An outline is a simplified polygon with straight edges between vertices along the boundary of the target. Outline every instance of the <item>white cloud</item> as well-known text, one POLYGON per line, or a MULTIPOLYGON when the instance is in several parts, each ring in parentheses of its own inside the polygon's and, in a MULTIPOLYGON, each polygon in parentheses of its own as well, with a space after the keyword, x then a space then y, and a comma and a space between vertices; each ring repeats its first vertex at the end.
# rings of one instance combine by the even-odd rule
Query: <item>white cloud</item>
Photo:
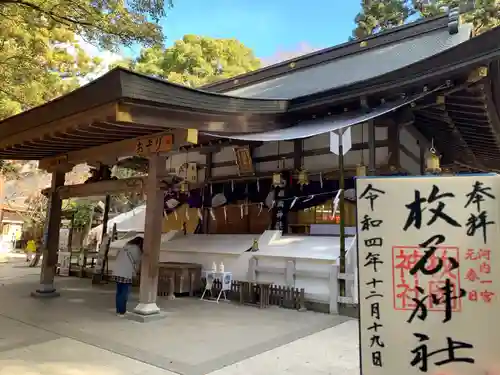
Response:
POLYGON ((116 62, 121 60, 124 58, 122 55, 108 51, 102 50, 95 46, 85 41, 81 37, 77 36, 77 41, 81 48, 91 57, 99 57, 102 61, 101 66, 98 71, 94 73, 82 80, 82 84, 87 83, 90 81, 95 79, 109 71, 111 65, 116 62))

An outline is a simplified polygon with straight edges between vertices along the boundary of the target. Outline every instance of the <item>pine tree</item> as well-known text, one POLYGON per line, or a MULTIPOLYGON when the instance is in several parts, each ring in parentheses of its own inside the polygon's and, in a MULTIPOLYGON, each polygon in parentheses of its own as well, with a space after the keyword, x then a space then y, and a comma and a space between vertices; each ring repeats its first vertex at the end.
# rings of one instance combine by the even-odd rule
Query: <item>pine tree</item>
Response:
POLYGON ((389 29, 404 24, 409 17, 414 14, 415 11, 411 2, 402 0, 362 0, 361 6, 361 10, 357 15, 355 19, 357 26, 353 32, 352 39, 358 39, 378 33, 380 31, 389 29))
POLYGON ((463 14, 463 22, 472 23, 474 27, 474 32, 476 35, 500 25, 500 2, 497 0, 476 0, 475 2, 471 0, 414 0, 410 1, 406 0, 363 0, 361 4, 361 10, 355 18, 356 28, 353 32, 351 39, 359 39, 409 22, 416 19, 436 16, 450 9, 457 7, 464 7, 466 4, 475 3, 475 8, 463 14))

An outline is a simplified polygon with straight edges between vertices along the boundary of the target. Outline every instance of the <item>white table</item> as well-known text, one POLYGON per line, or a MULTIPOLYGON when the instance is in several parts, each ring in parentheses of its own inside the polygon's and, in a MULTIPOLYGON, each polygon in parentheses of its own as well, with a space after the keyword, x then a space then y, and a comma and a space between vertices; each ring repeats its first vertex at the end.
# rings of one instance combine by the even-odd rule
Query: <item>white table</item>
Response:
POLYGON ((212 294, 213 285, 215 280, 221 280, 221 289, 216 299, 217 304, 223 294, 225 300, 227 300, 226 292, 231 290, 232 280, 233 280, 231 272, 219 272, 209 270, 211 271, 202 271, 202 276, 206 281, 205 288, 201 297, 203 301, 206 294, 208 290, 211 296, 212 294))

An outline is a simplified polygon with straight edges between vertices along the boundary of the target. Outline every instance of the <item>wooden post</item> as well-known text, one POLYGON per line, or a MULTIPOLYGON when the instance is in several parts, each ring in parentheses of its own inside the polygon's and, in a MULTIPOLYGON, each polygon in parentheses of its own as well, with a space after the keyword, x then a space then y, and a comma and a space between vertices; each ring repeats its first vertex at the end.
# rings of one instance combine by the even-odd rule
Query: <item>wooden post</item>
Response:
MULTIPOLYGON (((344 192, 345 188, 344 163, 344 154, 343 139, 344 129, 339 132, 339 174, 340 172, 339 181, 339 191, 340 189, 339 204, 340 217, 339 228, 340 252, 339 262, 340 260, 340 272, 345 272, 345 260, 346 256, 345 239, 345 196, 344 192)), ((341 296, 345 296, 345 280, 339 280, 339 287, 341 296)), ((337 215, 334 211, 333 216, 337 215)))
POLYGON ((399 123, 390 123, 388 127, 388 151, 389 153, 388 164, 391 169, 395 171, 399 171, 401 166, 400 163, 400 133, 401 127, 399 123))
POLYGON ((422 143, 419 143, 419 154, 420 166, 419 164, 420 169, 420 173, 421 175, 425 175, 425 171, 426 165, 425 156, 426 150, 422 143))
POLYGON ((368 171, 370 176, 375 176, 376 174, 376 140, 375 125, 373 120, 368 121, 368 135, 369 157, 369 166, 368 171))
POLYGON ((57 190, 60 187, 64 185, 65 179, 65 172, 61 171, 54 171, 52 174, 52 181, 49 202, 47 222, 47 226, 44 243, 42 269, 41 268, 40 286, 35 292, 30 293, 34 297, 48 298, 60 296, 56 290, 54 284, 54 278, 56 270, 56 266, 58 261, 59 237, 61 218, 61 210, 62 202, 57 190))
MULTIPOLYGON (((106 280, 108 275, 106 271, 108 266, 108 260, 109 246, 107 246, 104 254, 99 254, 99 256, 103 256, 103 259, 101 259, 101 269, 97 272, 93 274, 92 279, 92 284, 99 284, 106 280)), ((111 199, 111 195, 107 194, 105 198, 105 205, 103 215, 102 227, 101 240, 101 247, 104 240, 108 230, 107 226, 109 218, 109 214, 111 199)), ((90 224, 92 223, 93 217, 91 216, 90 220, 90 224)), ((113 238, 110 238, 108 243, 110 244, 113 238)))
POLYGON ((109 213, 111 201, 111 195, 107 194, 105 198, 105 205, 103 215, 102 228, 101 241, 102 241, 108 230, 107 226, 109 218, 109 213))
POLYGON ((141 263, 140 290, 139 303, 133 311, 140 315, 152 315, 157 314, 161 311, 156 304, 158 283, 159 259, 159 252, 161 240, 163 218, 164 198, 163 192, 160 188, 160 176, 165 176, 166 170, 166 156, 152 155, 149 158, 149 167, 148 176, 146 182, 146 212, 144 238, 144 250, 141 263))
MULTIPOLYGON (((210 184, 206 183, 211 179, 212 175, 213 157, 213 153, 211 152, 206 155, 206 166, 204 178, 205 186, 206 189, 210 189, 210 184)), ((209 234, 210 230, 210 224, 211 216, 208 208, 203 207, 203 214, 202 212, 203 221, 202 226, 204 234, 209 234)), ((209 202, 204 202, 204 206, 211 206, 211 202, 212 196, 209 195, 209 202)), ((202 189, 205 198, 207 193, 203 190, 202 189)))

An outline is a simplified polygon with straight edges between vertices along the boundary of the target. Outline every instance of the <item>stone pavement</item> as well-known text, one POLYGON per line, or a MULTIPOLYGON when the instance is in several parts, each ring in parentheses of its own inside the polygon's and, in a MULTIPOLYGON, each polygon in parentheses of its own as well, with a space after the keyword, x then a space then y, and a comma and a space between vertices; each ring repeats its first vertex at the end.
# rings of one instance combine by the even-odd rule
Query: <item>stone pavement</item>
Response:
POLYGON ((89 280, 73 279, 57 279, 57 285, 63 297, 47 301, 32 299, 29 294, 35 287, 38 278, 33 269, 22 268, 20 264, 14 264, 21 268, 7 270, 4 264, 0 270, 0 375, 77 375, 82 374, 105 375, 169 375, 177 373, 184 375, 248 375, 315 374, 350 375, 359 374, 359 366, 357 321, 341 317, 308 312, 304 313, 276 308, 266 310, 226 303, 217 304, 193 299, 179 298, 174 301, 161 300, 160 305, 169 313, 166 319, 145 324, 117 318, 113 313, 113 285, 92 288, 89 280), (19 272, 19 278, 3 277, 19 272))

